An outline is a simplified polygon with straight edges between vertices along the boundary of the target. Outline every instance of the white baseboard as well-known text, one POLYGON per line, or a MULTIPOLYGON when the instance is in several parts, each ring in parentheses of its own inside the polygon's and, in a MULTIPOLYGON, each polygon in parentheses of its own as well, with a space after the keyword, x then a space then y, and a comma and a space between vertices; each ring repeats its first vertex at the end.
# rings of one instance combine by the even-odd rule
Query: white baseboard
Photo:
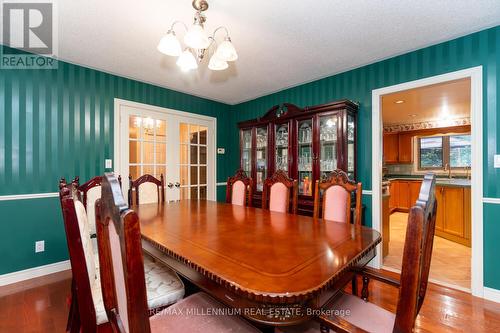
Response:
POLYGON ((5 274, 0 276, 0 286, 4 286, 18 282, 23 281, 42 276, 70 269, 71 268, 69 259, 65 261, 63 261, 41 266, 19 271, 5 274))
POLYGON ((486 287, 484 287, 484 293, 483 295, 484 299, 485 299, 499 303, 500 303, 500 290, 495 289, 486 287))

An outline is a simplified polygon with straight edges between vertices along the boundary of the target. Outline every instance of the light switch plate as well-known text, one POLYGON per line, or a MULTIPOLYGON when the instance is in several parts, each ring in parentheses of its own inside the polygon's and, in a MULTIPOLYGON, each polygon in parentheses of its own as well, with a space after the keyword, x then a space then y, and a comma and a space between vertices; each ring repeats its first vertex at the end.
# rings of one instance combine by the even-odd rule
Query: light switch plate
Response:
POLYGON ((105 162, 105 168, 107 169, 111 169, 112 167, 112 160, 110 159, 106 159, 105 162))
POLYGON ((217 148, 217 154, 225 154, 225 148, 217 148))
POLYGON ((42 241, 36 241, 35 244, 35 253, 44 252, 45 248, 44 240, 40 240, 42 241))
POLYGON ((498 155, 494 155, 494 168, 500 168, 500 155, 496 154, 498 155))

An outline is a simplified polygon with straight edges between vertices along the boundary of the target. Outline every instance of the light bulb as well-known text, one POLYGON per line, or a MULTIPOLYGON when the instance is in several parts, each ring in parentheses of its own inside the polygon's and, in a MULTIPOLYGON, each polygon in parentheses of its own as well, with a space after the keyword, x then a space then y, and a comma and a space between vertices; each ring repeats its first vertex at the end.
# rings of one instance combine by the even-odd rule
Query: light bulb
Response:
POLYGON ((233 61, 237 60, 238 56, 236 51, 229 37, 225 37, 227 38, 217 47, 216 54, 218 58, 224 61, 233 61))
POLYGON ((188 71, 194 69, 198 67, 196 60, 191 52, 187 49, 179 56, 179 57, 176 63, 181 69, 183 71, 188 71))
POLYGON ((208 47, 210 43, 209 39, 201 24, 195 22, 188 30, 184 38, 184 41, 187 46, 196 49, 204 49, 208 47))
POLYGON ((217 71, 224 70, 228 68, 228 64, 226 61, 219 59, 214 53, 211 58, 209 62, 208 67, 210 70, 217 71))
POLYGON ((166 35, 162 37, 157 47, 158 51, 167 55, 172 56, 178 56, 182 53, 182 49, 179 41, 176 37, 175 32, 171 31, 169 31, 166 35))

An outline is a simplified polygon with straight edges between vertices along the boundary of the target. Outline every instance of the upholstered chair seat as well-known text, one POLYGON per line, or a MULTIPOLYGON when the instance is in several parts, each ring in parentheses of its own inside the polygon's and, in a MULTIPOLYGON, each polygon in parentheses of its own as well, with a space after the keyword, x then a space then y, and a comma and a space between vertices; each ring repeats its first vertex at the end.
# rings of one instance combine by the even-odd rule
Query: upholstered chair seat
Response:
MULTIPOLYGON (((165 307, 175 303, 182 299, 184 296, 185 290, 182 282, 174 271, 163 265, 155 263, 148 255, 144 255, 144 266, 146 282, 146 287, 148 307, 150 309, 157 309, 165 307)), ((104 307, 101 289, 100 279, 97 279, 92 292, 95 306, 97 321, 98 324, 104 323, 108 321, 104 307)), ((97 274, 99 277, 99 268, 97 265, 97 274)))
MULTIPOLYGON (((148 308, 153 309, 169 306, 183 298, 185 290, 182 282, 175 272, 164 265, 155 263, 150 257, 144 255, 144 268, 146 281, 148 308)), ((96 316, 97 325, 108 322, 103 302, 103 298, 101 289, 99 259, 97 249, 93 243, 95 239, 91 239, 89 230, 90 228, 84 206, 80 201, 75 201, 75 208, 80 228, 80 232, 88 271, 96 316)))
POLYGON ((278 182, 274 184, 270 187, 269 210, 271 211, 285 213, 288 211, 289 199, 289 194, 288 189, 285 184, 281 183, 282 182, 278 182))
POLYGON ((233 184, 232 191, 231 203, 234 205, 238 205, 243 206, 245 205, 246 195, 246 187, 242 180, 238 180, 233 184))
POLYGON ((277 170, 272 176, 264 181, 262 195, 262 209, 268 209, 273 212, 286 213, 290 212, 296 215, 297 211, 298 191, 298 182, 288 177, 287 173, 282 170, 277 170))
MULTIPOLYGON (((380 307, 372 303, 365 301, 358 297, 346 293, 342 293, 331 306, 323 311, 325 313, 330 313, 343 314, 341 315, 336 315, 354 326, 367 332, 376 333, 383 333, 392 332, 396 318, 395 314, 380 307)), ((320 333, 320 323, 313 321, 304 324, 280 329, 278 332, 289 333, 320 333)))
POLYGON ((229 308, 214 299, 205 293, 199 292, 188 297, 178 302, 154 316, 150 317, 150 322, 151 332, 167 332, 172 333, 176 332, 205 333, 232 332, 231 333, 250 333, 261 332, 237 316, 229 316, 207 315, 209 313, 214 313, 220 309, 227 309, 229 314, 229 308))

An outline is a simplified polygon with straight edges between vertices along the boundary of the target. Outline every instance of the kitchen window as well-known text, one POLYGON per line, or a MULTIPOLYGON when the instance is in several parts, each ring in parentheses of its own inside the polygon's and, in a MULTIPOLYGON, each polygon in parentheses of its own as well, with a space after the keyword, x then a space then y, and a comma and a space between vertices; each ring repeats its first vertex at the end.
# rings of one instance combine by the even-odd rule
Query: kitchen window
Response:
POLYGON ((460 135, 454 135, 436 136, 422 137, 418 138, 418 152, 419 170, 436 169, 442 169, 446 167, 457 168, 465 168, 471 166, 471 138, 470 134, 462 134, 460 135))

